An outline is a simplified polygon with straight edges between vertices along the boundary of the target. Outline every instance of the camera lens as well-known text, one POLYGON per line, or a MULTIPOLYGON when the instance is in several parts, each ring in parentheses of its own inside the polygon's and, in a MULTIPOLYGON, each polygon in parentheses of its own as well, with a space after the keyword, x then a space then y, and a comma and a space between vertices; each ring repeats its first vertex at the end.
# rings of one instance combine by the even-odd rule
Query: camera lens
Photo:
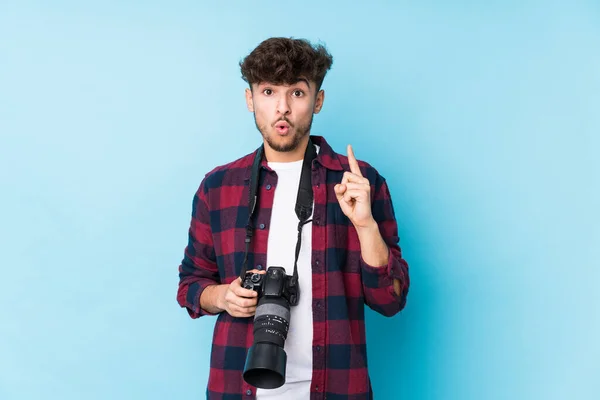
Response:
POLYGON ((288 334, 290 314, 290 307, 288 301, 281 297, 262 297, 258 303, 254 319, 254 343, 248 353, 243 376, 248 383, 256 387, 270 389, 282 386, 285 382, 285 369, 287 356, 283 348, 288 334))

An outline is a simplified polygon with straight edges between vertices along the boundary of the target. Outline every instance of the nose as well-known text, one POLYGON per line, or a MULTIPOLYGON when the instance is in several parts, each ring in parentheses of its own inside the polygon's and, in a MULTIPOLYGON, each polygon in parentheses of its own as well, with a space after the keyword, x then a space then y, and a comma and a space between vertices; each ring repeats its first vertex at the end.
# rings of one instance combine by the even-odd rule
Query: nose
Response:
POLYGON ((278 113, 282 115, 286 115, 290 113, 290 108, 289 106, 287 97, 283 96, 278 100, 277 109, 278 113))

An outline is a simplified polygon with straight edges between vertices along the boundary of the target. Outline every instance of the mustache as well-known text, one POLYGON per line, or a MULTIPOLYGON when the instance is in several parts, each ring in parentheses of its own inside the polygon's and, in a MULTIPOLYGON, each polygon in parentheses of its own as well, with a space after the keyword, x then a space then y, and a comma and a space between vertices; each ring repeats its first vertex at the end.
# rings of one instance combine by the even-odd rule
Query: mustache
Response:
POLYGON ((290 127, 294 127, 294 123, 293 125, 287 118, 283 117, 274 122, 272 125, 274 127, 277 123, 282 121, 288 123, 290 127))

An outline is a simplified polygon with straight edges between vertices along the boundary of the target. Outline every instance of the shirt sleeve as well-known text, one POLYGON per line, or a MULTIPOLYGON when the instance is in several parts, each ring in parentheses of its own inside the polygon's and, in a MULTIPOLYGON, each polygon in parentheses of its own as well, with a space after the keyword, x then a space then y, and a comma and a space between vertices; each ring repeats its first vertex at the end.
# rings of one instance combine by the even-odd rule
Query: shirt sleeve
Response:
POLYGON ((179 267, 179 282, 177 294, 177 301, 182 308, 186 308, 191 318, 198 318, 204 315, 215 315, 200 308, 200 296, 206 287, 221 283, 215 256, 213 237, 210 226, 209 210, 206 198, 205 180, 203 180, 193 199, 191 221, 188 233, 188 243, 184 252, 184 257, 179 267))
POLYGON ((372 200, 372 213, 378 225, 381 234, 389 250, 387 265, 375 266, 367 264, 361 256, 360 260, 364 295, 366 304, 375 311, 385 316, 393 316, 405 307, 410 283, 407 262, 403 258, 399 243, 398 229, 393 206, 388 186, 383 177, 378 175, 372 200), (400 295, 396 294, 394 287, 394 280, 398 280, 400 284, 400 295))

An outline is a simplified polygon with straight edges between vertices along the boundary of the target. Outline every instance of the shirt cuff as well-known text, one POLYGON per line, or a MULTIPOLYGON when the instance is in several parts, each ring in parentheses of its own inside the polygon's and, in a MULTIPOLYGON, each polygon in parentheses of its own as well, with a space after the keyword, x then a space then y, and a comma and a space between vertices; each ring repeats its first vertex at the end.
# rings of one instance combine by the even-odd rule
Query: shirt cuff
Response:
POLYGON ((213 316, 219 313, 212 313, 206 310, 201 307, 200 298, 203 292, 208 286, 215 285, 214 281, 206 279, 202 279, 198 282, 194 283, 189 286, 187 295, 189 299, 186 305, 189 315, 193 318, 198 318, 202 316, 213 316))
POLYGON ((394 279, 400 279, 400 273, 398 264, 390 249, 388 249, 388 261, 387 265, 375 266, 366 263, 361 254, 360 261, 363 284, 368 288, 377 289, 390 286, 393 292, 393 283, 394 279))

